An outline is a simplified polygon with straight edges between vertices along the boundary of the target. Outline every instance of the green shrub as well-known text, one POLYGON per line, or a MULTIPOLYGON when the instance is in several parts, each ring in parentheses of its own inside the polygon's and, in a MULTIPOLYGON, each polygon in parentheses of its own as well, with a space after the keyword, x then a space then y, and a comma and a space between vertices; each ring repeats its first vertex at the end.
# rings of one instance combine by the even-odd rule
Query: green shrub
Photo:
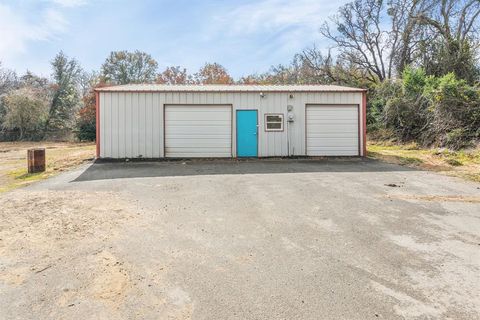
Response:
POLYGON ((457 128, 447 133, 446 132, 444 145, 455 150, 472 146, 472 144, 473 144, 467 131, 461 128, 457 128))
POLYGON ((91 123, 83 123, 79 125, 78 126, 76 132, 76 136, 78 140, 83 141, 95 141, 96 137, 96 125, 91 123))
POLYGON ((478 88, 468 85, 466 81, 457 79, 453 73, 444 76, 438 79, 436 86, 432 86, 425 94, 430 102, 429 110, 433 115, 431 123, 428 129, 431 136, 435 137, 436 144, 447 146, 456 149, 470 146, 478 136, 478 131, 480 127, 480 93, 478 88))
POLYGON ((76 128, 75 133, 78 140, 83 141, 95 141, 96 137, 96 114, 95 97, 95 93, 92 91, 84 97, 84 107, 79 110, 77 117, 76 128))
POLYGON ((367 128, 370 133, 386 128, 382 120, 384 112, 385 106, 388 100, 394 97, 401 95, 402 88, 400 84, 396 81, 391 81, 387 80, 382 83, 377 85, 371 92, 370 97, 368 100, 367 113, 367 128))
POLYGON ((425 86, 427 82, 427 76, 425 72, 422 68, 414 69, 412 67, 408 67, 403 71, 402 80, 402 84, 403 92, 405 96, 414 99, 421 95, 422 95, 425 86))
POLYGON ((403 79, 395 82, 389 81, 377 87, 374 91, 370 109, 369 128, 384 128, 393 133, 396 139, 403 142, 414 141, 424 146, 438 145, 456 149, 470 146, 480 139, 480 89, 476 86, 469 85, 466 81, 459 79, 452 73, 441 77, 427 76, 423 69, 415 69, 407 67, 402 75, 403 79))

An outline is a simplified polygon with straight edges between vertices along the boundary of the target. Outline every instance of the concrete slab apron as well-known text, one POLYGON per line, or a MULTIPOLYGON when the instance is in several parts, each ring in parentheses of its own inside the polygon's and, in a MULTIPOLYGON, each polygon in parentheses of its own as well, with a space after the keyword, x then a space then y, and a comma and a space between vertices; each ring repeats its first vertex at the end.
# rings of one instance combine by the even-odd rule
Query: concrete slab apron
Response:
MULTIPOLYGON (((81 250, 75 254, 87 265, 96 261, 114 261, 113 268, 119 268, 118 278, 96 280, 97 286, 109 281, 118 286, 98 300, 85 295, 68 297, 71 307, 47 307, 41 301, 36 304, 37 316, 86 316, 89 310, 109 318, 129 318, 264 319, 362 319, 366 318, 407 319, 449 318, 472 319, 480 317, 480 191, 478 185, 439 175, 371 162, 323 163, 289 161, 241 165, 234 174, 225 174, 225 167, 199 163, 150 164, 150 171, 141 164, 120 164, 132 177, 116 179, 108 170, 118 170, 115 164, 105 167, 103 181, 91 177, 80 182, 71 182, 83 172, 70 173, 30 188, 31 192, 46 190, 53 192, 112 192, 129 206, 132 218, 120 220, 114 237, 98 240, 88 238, 88 246, 77 243, 81 250), (121 298, 109 299, 118 292, 121 298), (143 169, 151 174, 139 174, 143 169), (385 184, 394 184, 400 187, 389 187, 385 184), (189 175, 174 174, 186 171, 189 175)), ((46 292, 44 299, 53 303, 58 297, 53 290, 44 289, 82 286, 82 278, 53 267, 43 272, 43 282, 32 285, 27 281, 16 287, 8 287, 5 291, 17 299, 31 299, 35 293, 46 292)), ((2 302, 1 307, 13 319, 15 312, 2 302)), ((18 302, 16 311, 22 311, 22 304, 18 302)), ((106 262, 103 269, 113 267, 106 262)))

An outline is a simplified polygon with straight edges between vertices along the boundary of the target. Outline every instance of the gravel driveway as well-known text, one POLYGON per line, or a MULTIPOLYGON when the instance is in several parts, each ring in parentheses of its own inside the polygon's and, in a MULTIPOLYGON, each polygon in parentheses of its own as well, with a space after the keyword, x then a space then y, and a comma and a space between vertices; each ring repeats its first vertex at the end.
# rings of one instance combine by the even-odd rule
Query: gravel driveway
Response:
POLYGON ((480 313, 480 184, 368 160, 352 159, 326 160, 198 161, 141 163, 97 163, 0 196, 0 319, 367 319, 479 319, 480 313))

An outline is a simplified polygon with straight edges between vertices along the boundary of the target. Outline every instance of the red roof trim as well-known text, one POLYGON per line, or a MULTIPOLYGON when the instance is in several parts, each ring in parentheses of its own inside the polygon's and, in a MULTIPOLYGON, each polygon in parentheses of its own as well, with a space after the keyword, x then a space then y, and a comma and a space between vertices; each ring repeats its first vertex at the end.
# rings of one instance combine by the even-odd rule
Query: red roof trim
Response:
POLYGON ((100 158, 100 104, 99 97, 100 99, 99 92, 97 91, 95 91, 95 95, 96 103, 95 101, 96 111, 96 158, 100 158))

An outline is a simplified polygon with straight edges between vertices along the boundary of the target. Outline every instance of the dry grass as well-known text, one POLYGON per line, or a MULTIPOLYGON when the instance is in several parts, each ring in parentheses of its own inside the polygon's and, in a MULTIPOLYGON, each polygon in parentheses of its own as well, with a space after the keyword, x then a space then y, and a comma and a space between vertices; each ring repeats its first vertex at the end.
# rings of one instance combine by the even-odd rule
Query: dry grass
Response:
MULTIPOLYGON (((41 180, 76 166, 86 161, 93 159, 95 155, 95 145, 90 143, 44 142, 0 142, 0 193, 30 184, 36 181, 41 180), (46 147, 46 153, 47 168, 44 173, 28 174, 26 161, 27 149, 34 147, 46 147)), ((370 141, 368 145, 368 156, 375 159, 421 169, 434 171, 475 181, 480 182, 480 149, 454 151, 443 149, 423 149, 414 144, 401 145, 390 143, 370 141)))
POLYGON ((95 145, 91 143, 44 142, 0 142, 0 193, 5 192, 23 186, 27 185, 39 180, 44 179, 94 158, 95 154, 95 145), (28 174, 27 169, 27 162, 26 158, 28 149, 35 147, 42 147, 46 148, 46 160, 47 164, 46 171, 42 173, 32 174, 28 174))
POLYGON ((463 178, 469 180, 480 182, 480 148, 467 150, 455 151, 444 149, 439 149, 435 148, 429 149, 420 148, 415 143, 398 145, 390 143, 370 141, 367 147, 369 157, 387 162, 394 163, 424 170, 434 171, 449 175, 463 178))

